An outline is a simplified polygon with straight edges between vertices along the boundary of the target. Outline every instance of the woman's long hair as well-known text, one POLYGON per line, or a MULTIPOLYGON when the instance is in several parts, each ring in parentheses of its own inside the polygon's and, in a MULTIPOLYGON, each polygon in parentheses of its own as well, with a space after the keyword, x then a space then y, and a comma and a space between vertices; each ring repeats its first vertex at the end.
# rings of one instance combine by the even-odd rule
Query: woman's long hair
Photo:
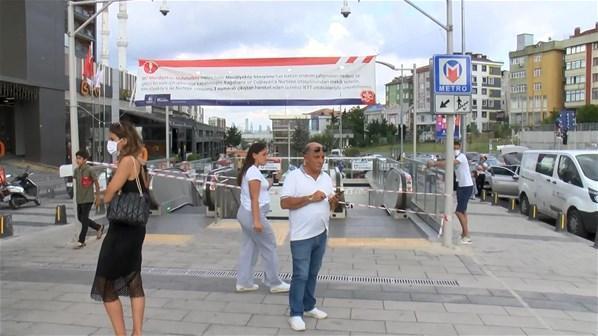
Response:
POLYGON ((246 157, 243 165, 239 173, 237 180, 238 185, 240 186, 242 182, 242 180, 245 174, 250 167, 255 164, 255 161, 252 154, 256 154, 260 152, 266 148, 266 144, 262 142, 256 142, 251 145, 247 152, 247 156, 246 157))
POLYGON ((136 159, 141 152, 143 146, 141 138, 138 133, 134 126, 130 123, 126 121, 122 121, 117 123, 112 123, 109 128, 109 131, 113 133, 121 139, 126 137, 127 143, 123 147, 119 153, 118 158, 120 160, 126 156, 132 155, 136 159))

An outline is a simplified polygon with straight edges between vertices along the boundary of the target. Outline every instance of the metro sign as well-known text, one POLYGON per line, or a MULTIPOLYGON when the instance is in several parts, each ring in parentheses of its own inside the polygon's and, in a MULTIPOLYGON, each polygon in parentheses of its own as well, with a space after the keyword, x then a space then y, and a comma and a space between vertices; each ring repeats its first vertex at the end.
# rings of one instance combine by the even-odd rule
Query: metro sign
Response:
POLYGON ((440 94, 467 95, 471 93, 471 59, 469 55, 435 55, 433 59, 434 63, 434 94, 440 94))

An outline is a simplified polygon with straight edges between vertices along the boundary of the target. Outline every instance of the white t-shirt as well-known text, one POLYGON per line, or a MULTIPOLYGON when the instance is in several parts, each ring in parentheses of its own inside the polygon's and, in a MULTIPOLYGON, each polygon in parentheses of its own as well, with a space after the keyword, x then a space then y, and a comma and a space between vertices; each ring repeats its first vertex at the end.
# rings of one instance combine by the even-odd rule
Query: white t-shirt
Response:
POLYGON ((461 153, 455 158, 460 163, 457 165, 455 165, 455 170, 456 178, 458 182, 458 187, 462 187, 473 186, 473 181, 471 175, 467 158, 465 154, 461 153))
POLYGON ((254 180, 258 180, 262 183, 260 184, 259 201, 259 206, 261 207, 265 205, 270 203, 269 187, 269 183, 256 166, 252 164, 248 169, 243 177, 241 185, 241 192, 240 196, 241 204, 246 210, 251 211, 251 201, 248 182, 254 180))
MULTIPOLYGON (((290 241, 305 240, 317 236, 328 229, 330 213, 330 206, 327 197, 319 202, 310 203, 300 208, 289 210, 290 236, 290 241)), ((334 188, 330 176, 326 173, 322 172, 316 180, 305 172, 302 167, 288 173, 284 181, 280 199, 287 197, 301 197, 311 195, 317 191, 321 191, 328 196, 334 194, 334 188)))

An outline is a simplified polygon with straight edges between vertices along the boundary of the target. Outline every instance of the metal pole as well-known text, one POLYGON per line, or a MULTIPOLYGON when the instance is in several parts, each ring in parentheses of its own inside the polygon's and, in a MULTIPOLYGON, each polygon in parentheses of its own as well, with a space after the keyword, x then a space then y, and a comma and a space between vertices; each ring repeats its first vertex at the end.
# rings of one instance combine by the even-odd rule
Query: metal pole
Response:
MULTIPOLYGON (((452 224, 453 202, 452 196, 453 190, 454 158, 454 152, 453 148, 455 124, 455 118, 454 114, 448 114, 447 117, 446 153, 445 182, 445 191, 446 197, 444 211, 446 218, 443 231, 443 246, 452 247, 452 232, 453 228, 452 224)), ((447 54, 453 54, 453 37, 452 14, 452 0, 446 0, 447 10, 447 54)))
POLYGON ((413 65, 413 133, 413 158, 415 161, 416 153, 417 131, 417 120, 416 118, 417 114, 416 110, 417 106, 417 83, 416 70, 417 68, 415 62, 413 65))
MULTIPOLYGON (((468 124, 469 112, 462 115, 461 121, 462 143, 462 151, 465 152, 467 151, 467 128, 468 124)), ((461 0, 461 47, 462 55, 465 55, 466 51, 465 50, 465 39, 464 16, 464 1, 466 0, 461 0)))
POLYGON ((288 149, 288 164, 290 167, 291 161, 291 138, 290 133, 291 131, 290 124, 291 118, 287 119, 287 131, 288 145, 287 143, 288 149))
MULTIPOLYGON (((77 108, 78 104, 77 100, 76 83, 76 77, 75 36, 74 31, 75 27, 74 18, 74 5, 72 1, 67 2, 68 30, 68 38, 69 42, 68 55, 69 63, 68 68, 69 72, 69 103, 71 150, 71 159, 73 174, 73 197, 72 201, 74 210, 77 209, 76 195, 77 191, 77 184, 74 178, 74 172, 76 165, 76 153, 79 149, 79 143, 78 120, 77 108)), ((74 222, 80 224, 80 223, 75 216, 74 222)), ((77 231, 80 229, 79 225, 76 225, 77 231)))
POLYGON ((165 107, 165 127, 166 141, 165 146, 166 146, 165 150, 166 154, 166 167, 170 167, 170 137, 169 116, 169 107, 167 104, 165 107))
POLYGON ((400 129, 399 133, 400 135, 400 152, 398 158, 400 159, 404 151, 403 144, 403 103, 402 88, 404 81, 403 72, 404 68, 402 63, 401 66, 401 70, 400 68, 401 75, 401 79, 399 89, 399 103, 400 121, 399 125, 400 129))

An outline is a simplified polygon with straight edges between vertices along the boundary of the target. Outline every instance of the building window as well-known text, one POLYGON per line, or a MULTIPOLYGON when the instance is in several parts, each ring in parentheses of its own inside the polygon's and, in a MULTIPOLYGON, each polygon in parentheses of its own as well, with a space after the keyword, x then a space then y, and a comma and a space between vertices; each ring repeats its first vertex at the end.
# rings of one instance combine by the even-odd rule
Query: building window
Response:
POLYGON ((566 54, 573 54, 578 53, 585 52, 585 45, 577 45, 579 46, 575 46, 566 48, 566 54))
POLYGON ((594 42, 593 45, 593 49, 598 49, 598 42, 594 42))
POLYGON ((477 64, 473 64, 472 67, 472 71, 477 71, 477 64))
POLYGON ((487 66, 486 65, 482 65, 482 72, 486 72, 487 70, 487 66))
POLYGON ((478 103, 477 104, 478 100, 477 99, 473 99, 473 105, 471 106, 477 107, 478 103))
POLYGON ((594 57, 593 60, 593 66, 598 66, 598 57, 594 57))
MULTIPOLYGON (((472 88, 472 94, 477 94, 477 88, 472 88)), ((596 75, 598 75, 597 73, 596 75)))
POLYGON ((535 68, 534 71, 533 75, 535 76, 533 77, 540 77, 541 75, 541 68, 535 68))
POLYGON ((598 73, 594 73, 593 75, 592 73, 592 81, 594 82, 598 82, 598 73))
POLYGON ((487 77, 482 77, 482 84, 486 84, 487 82, 487 77))
POLYGON ((581 89, 583 90, 576 90, 566 91, 566 102, 573 102, 584 101, 585 99, 585 90, 581 89))
POLYGON ((487 89, 486 88, 482 88, 482 95, 486 95, 487 93, 487 89))
POLYGON ((594 88, 593 90, 592 88, 592 100, 597 100, 598 98, 598 88, 594 88))
POLYGON ((534 61, 536 62, 540 62, 542 58, 542 54, 538 54, 534 56, 534 61))
POLYGON ((566 77, 566 83, 567 85, 576 84, 581 84, 585 83, 585 75, 577 75, 575 76, 570 76, 566 77))
POLYGON ((542 83, 537 82, 539 83, 534 83, 534 90, 538 91, 542 89, 542 83))
POLYGON ((487 112, 486 111, 482 111, 482 118, 487 118, 487 112))
POLYGON ((482 99, 482 106, 485 107, 487 106, 487 100, 486 99, 482 99))

